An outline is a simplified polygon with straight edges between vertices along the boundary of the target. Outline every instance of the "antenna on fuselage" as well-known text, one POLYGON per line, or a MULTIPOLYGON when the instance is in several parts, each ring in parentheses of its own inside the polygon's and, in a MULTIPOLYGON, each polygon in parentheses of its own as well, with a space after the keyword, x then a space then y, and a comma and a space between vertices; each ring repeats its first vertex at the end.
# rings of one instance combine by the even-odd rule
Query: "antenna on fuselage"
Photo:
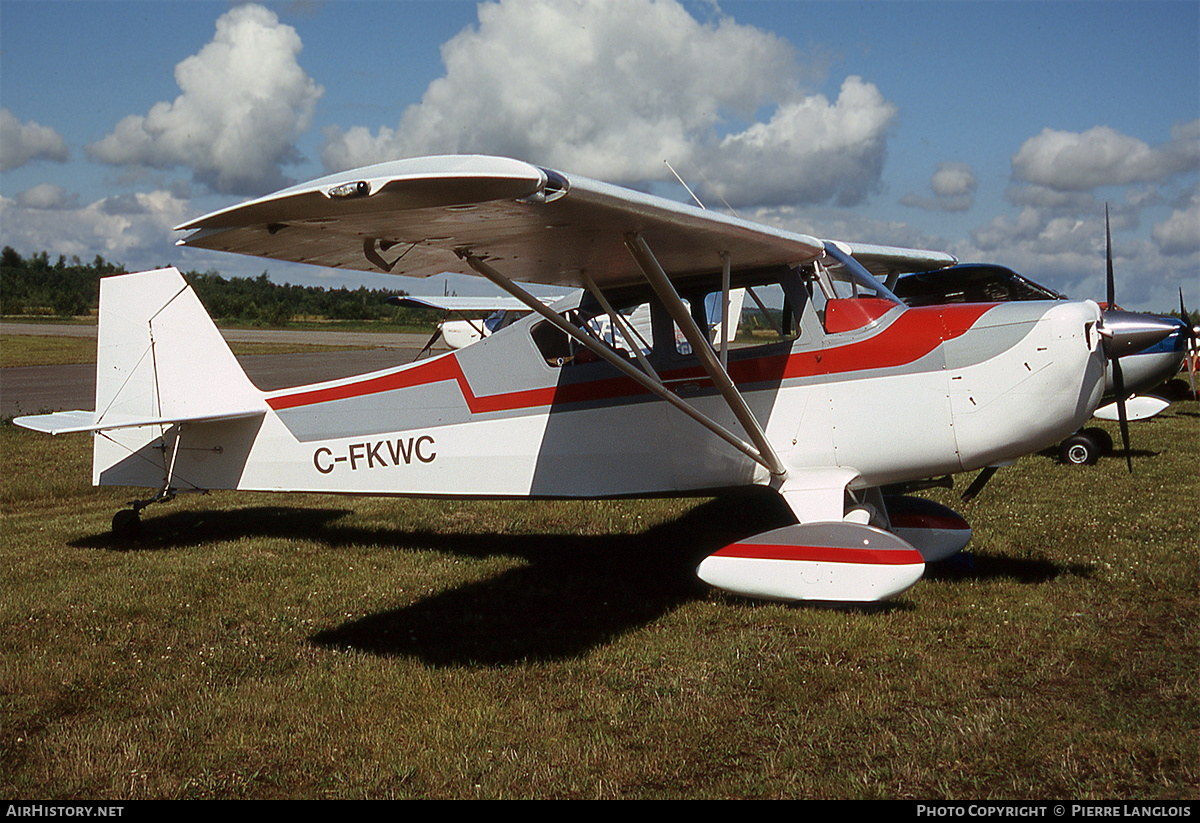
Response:
POLYGON ((663 161, 672 174, 685 189, 692 198, 701 209, 706 209, 706 207, 693 191, 672 166, 669 161, 665 160, 663 161))
MULTIPOLYGON (((688 192, 691 197, 703 210, 707 208, 698 198, 693 191, 671 165, 669 161, 663 160, 668 168, 678 181, 688 192)), ((699 174, 703 180, 718 196, 730 214, 736 217, 740 218, 740 214, 736 210, 707 179, 703 172, 698 169, 699 174)))

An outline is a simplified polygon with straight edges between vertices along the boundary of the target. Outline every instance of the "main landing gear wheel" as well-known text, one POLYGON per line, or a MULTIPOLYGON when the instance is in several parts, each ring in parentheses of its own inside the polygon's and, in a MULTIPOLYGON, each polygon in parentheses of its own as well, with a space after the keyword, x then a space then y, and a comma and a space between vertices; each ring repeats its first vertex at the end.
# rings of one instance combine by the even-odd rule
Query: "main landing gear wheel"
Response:
POLYGON ((1069 465, 1094 465, 1101 455, 1101 444, 1088 434, 1080 432, 1064 440, 1059 448, 1059 457, 1062 462, 1069 465))

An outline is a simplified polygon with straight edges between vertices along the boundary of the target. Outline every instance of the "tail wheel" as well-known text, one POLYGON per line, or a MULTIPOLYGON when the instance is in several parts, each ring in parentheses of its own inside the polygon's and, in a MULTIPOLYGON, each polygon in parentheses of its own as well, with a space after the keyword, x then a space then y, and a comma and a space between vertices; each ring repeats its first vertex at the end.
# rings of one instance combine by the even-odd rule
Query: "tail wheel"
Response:
POLYGON ((136 509, 124 509, 116 513, 112 520, 112 532, 115 537, 126 540, 132 540, 138 538, 141 533, 141 525, 139 513, 136 509))

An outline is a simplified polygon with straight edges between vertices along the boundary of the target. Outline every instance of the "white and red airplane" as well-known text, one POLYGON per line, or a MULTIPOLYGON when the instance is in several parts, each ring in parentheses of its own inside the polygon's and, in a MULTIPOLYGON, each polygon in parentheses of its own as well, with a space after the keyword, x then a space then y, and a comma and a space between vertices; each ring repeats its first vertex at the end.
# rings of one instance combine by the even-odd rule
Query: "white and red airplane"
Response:
POLYGON ((531 314, 472 345, 434 358, 349 378, 264 393, 249 381, 185 280, 173 269, 109 277, 101 281, 96 410, 20 418, 17 424, 47 432, 94 432, 93 483, 154 488, 158 493, 114 518, 115 529, 135 525, 141 507, 187 490, 228 489, 426 496, 587 498, 715 493, 755 485, 774 488, 795 514, 797 524, 737 541, 700 561, 697 574, 711 585, 746 596, 786 600, 863 601, 892 597, 917 582, 927 562, 963 549, 971 529, 955 512, 915 497, 885 497, 881 487, 988 467, 1054 444, 1086 422, 1102 397, 1107 359, 1158 332, 1125 325, 1115 333, 1095 302, 1058 301, 907 308, 872 275, 902 267, 921 271, 955 262, 948 254, 825 241, 510 159, 455 155, 403 160, 329 176, 191 221, 183 245, 335 267, 427 277, 448 271, 479 274, 522 302, 531 314), (729 311, 721 311, 723 334, 708 336, 703 305, 712 294, 725 307, 739 287, 763 306, 779 307, 774 324, 746 345, 730 345, 729 311), (577 290, 549 308, 518 282, 577 290), (625 318, 645 305, 651 319, 648 333, 631 328, 625 318), (604 315, 617 332, 610 341, 595 334, 591 322, 604 315))

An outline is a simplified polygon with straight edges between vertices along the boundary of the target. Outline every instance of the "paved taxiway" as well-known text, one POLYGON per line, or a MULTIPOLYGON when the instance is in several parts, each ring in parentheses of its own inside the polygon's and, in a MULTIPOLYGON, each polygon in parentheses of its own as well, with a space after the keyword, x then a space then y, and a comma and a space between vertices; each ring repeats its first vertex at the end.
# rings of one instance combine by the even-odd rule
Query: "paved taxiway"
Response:
MULTIPOLYGON (((241 355, 238 359, 253 383, 264 391, 340 378, 411 362, 418 355, 428 338, 419 334, 301 331, 257 329, 221 330, 227 341, 313 346, 311 351, 275 354, 241 355), (330 346, 354 348, 330 351, 330 346)), ((93 364, 0 368, 0 415, 6 416, 69 409, 91 410, 94 406, 95 368, 93 364)), ((47 324, 1 323, 0 334, 96 337, 96 327, 47 324)), ((434 354, 446 351, 443 345, 434 354)))

